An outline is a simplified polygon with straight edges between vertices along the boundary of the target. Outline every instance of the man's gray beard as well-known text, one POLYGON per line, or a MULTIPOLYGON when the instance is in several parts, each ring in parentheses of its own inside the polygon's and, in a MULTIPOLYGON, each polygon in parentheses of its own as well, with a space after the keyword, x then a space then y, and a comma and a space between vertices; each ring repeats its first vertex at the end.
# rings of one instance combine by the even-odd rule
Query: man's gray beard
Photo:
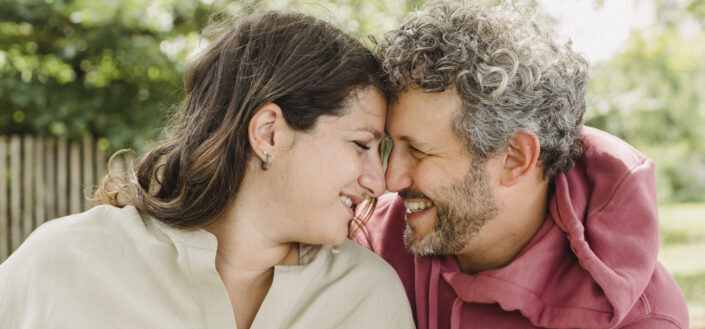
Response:
POLYGON ((438 194, 439 198, 433 200, 437 211, 433 230, 420 238, 415 236, 413 228, 408 223, 404 235, 404 243, 411 252, 419 256, 448 255, 457 253, 464 249, 486 223, 495 217, 498 211, 497 203, 493 196, 489 186, 489 180, 487 172, 482 164, 473 164, 465 176, 463 181, 442 189, 438 194))

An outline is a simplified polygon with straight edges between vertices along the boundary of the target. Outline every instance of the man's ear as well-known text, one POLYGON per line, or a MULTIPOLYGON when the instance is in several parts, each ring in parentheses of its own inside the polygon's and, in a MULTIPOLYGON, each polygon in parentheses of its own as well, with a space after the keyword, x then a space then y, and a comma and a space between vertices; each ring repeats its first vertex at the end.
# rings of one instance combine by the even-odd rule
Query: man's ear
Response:
POLYGON ((501 172, 500 183, 505 186, 512 186, 531 173, 538 169, 537 163, 541 148, 540 143, 537 137, 534 133, 522 132, 517 132, 509 141, 504 160, 503 168, 501 172))
POLYGON ((250 145, 253 151, 262 161, 267 161, 264 152, 274 157, 278 146, 282 143, 282 135, 286 135, 288 126, 285 121, 280 107, 276 103, 269 102, 258 108, 250 121, 248 125, 248 136, 250 145))

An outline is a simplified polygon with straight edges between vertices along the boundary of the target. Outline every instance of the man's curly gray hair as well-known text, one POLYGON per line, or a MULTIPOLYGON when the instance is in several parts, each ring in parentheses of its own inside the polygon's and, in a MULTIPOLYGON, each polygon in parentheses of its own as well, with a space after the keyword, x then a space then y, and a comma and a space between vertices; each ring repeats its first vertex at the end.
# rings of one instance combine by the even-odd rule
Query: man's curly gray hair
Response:
POLYGON ((580 133, 585 105, 584 95, 589 65, 583 57, 571 50, 570 43, 561 46, 554 42, 552 34, 542 30, 524 11, 509 5, 458 4, 439 0, 408 16, 399 29, 388 32, 376 46, 377 55, 382 59, 387 86, 394 96, 410 88, 421 88, 428 92, 440 92, 451 86, 455 87, 463 99, 464 107, 452 121, 455 132, 467 141, 469 151, 478 161, 482 161, 506 149, 508 141, 519 131, 536 133, 541 146, 539 160, 545 177, 552 180, 558 173, 568 171, 581 154, 580 133))

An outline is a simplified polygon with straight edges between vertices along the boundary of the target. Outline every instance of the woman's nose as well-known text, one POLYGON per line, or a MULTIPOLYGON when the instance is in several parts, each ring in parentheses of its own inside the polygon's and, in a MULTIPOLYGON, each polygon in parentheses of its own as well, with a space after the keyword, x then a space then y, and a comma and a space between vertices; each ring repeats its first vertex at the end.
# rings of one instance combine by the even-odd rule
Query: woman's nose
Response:
POLYGON ((365 172, 361 175, 359 179, 359 183, 363 188, 367 189, 371 196, 377 197, 382 195, 385 191, 386 185, 384 173, 381 161, 374 161, 374 164, 371 164, 365 172))

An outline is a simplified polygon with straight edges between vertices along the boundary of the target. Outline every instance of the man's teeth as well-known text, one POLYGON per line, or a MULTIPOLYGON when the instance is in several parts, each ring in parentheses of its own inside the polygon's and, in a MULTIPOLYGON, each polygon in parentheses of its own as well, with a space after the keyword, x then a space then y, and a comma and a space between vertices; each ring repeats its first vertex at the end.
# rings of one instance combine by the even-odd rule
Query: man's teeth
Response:
POLYGON ((404 202, 406 207, 409 211, 414 211, 423 210, 429 208, 433 206, 433 202, 431 201, 425 200, 427 201, 406 201, 404 202))
POLYGON ((347 205, 348 207, 352 207, 353 203, 351 199, 348 197, 343 195, 339 197, 341 201, 347 205))

